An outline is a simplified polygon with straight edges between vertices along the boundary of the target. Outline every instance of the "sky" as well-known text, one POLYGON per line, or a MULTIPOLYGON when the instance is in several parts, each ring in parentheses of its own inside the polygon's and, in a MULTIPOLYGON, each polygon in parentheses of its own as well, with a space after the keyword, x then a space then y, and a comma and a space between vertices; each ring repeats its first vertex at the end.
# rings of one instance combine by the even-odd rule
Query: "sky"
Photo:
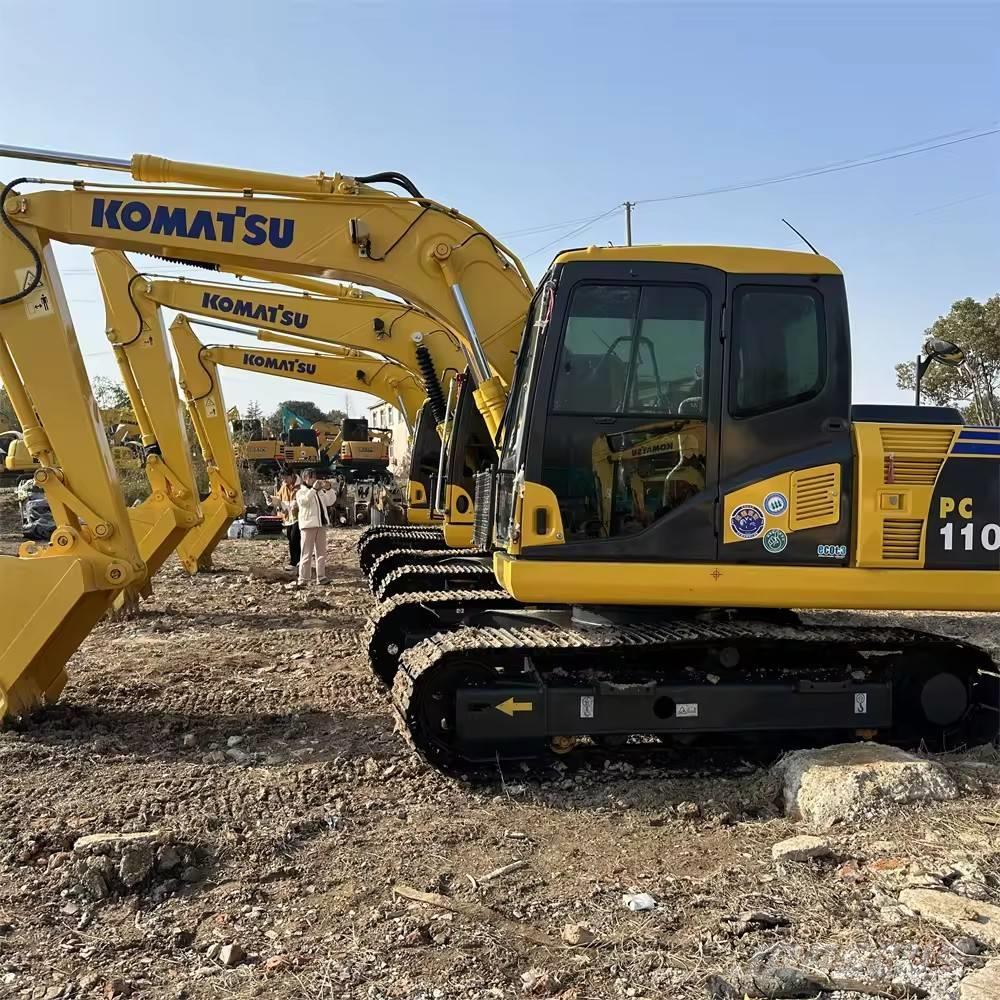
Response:
MULTIPOLYGON (((633 229, 635 243, 720 243, 803 249, 780 219, 787 218, 845 272, 851 312, 855 402, 907 402, 894 383, 893 364, 916 355, 926 328, 959 297, 985 298, 1000 291, 1000 135, 952 142, 1000 126, 1000 3, 669 3, 554 1, 504 2, 263 3, 252 0, 158 4, 49 0, 31 8, 0 0, 5 25, 45 21, 36 45, 24 37, 7 46, 1 65, 3 143, 125 158, 136 152, 285 173, 402 171, 430 197, 459 208, 513 247, 536 278, 561 247, 625 242, 623 201, 635 201, 633 229), (792 181, 697 197, 677 197, 903 150, 926 140, 951 143, 938 149, 792 181)), ((86 364, 92 375, 115 375, 97 283, 85 248, 58 246, 57 256, 86 364)), ((257 400, 268 411, 281 399, 300 397, 360 413, 370 398, 228 370, 222 379, 228 404, 257 400)), ((121 180, 123 176, 8 159, 0 175, 121 180)), ((205 342, 254 343, 247 338, 200 328, 205 342)), ((162 264, 134 257, 138 268, 164 270, 162 264)))

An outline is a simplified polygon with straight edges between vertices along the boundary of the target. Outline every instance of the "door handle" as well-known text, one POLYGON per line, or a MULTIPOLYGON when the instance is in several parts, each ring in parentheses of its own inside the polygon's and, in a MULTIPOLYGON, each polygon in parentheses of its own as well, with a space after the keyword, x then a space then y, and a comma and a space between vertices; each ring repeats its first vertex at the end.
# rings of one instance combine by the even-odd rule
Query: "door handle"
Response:
POLYGON ((822 431, 829 433, 839 433, 844 432, 848 429, 849 425, 848 421, 844 418, 833 417, 825 419, 821 425, 822 431))
POLYGON ((617 422, 617 418, 612 416, 597 416, 593 418, 593 422, 597 424, 608 425, 613 424, 617 422))

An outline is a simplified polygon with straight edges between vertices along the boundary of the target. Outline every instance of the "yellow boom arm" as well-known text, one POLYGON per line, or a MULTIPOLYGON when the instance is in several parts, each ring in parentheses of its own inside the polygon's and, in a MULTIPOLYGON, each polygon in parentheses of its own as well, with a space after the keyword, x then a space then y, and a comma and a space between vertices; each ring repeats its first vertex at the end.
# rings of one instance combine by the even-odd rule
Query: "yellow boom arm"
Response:
POLYGON ((42 702, 55 700, 64 685, 66 662, 122 589, 143 579, 145 570, 127 515, 104 427, 91 391, 48 239, 26 225, 14 231, 0 227, 0 377, 23 429, 25 445, 41 467, 34 475, 49 501, 56 527, 48 545, 23 544, 18 557, 0 556, 0 600, 4 623, 0 633, 0 718, 27 712, 42 702))
POLYGON ((476 399, 491 432, 497 429, 533 287, 518 260, 474 221, 423 196, 397 197, 343 175, 298 177, 179 162, 138 153, 130 162, 105 161, 104 165, 129 170, 134 180, 165 184, 188 184, 215 191, 207 193, 173 189, 93 188, 79 182, 70 190, 11 195, 3 209, 14 226, 31 226, 50 237, 71 243, 151 253, 174 259, 208 261, 236 274, 252 269, 350 281, 383 289, 418 306, 462 339, 477 387, 476 399))
POLYGON ((184 318, 180 316, 169 328, 170 337, 178 363, 180 384, 200 449, 207 466, 209 493, 201 502, 203 521, 183 538, 177 548, 178 555, 186 570, 191 574, 211 568, 211 554, 233 520, 244 514, 245 506, 227 412, 220 384, 213 366, 204 365, 202 358, 202 346, 184 318))
POLYGON ((128 511, 141 554, 152 577, 189 531, 202 522, 194 469, 164 324, 159 309, 147 299, 133 294, 139 275, 121 253, 98 249, 93 255, 107 313, 106 333, 112 347, 142 437, 146 473, 151 489, 150 497, 128 511))
POLYGON ((201 350, 201 363, 215 365, 344 389, 353 389, 371 394, 401 409, 408 422, 414 421, 424 399, 423 390, 411 372, 391 362, 349 354, 341 357, 305 352, 290 352, 260 347, 210 345, 201 350))
MULTIPOLYGON (((380 353, 419 376, 428 364, 446 388, 452 374, 464 371, 467 362, 458 338, 430 316, 412 305, 371 295, 318 296, 314 294, 267 290, 248 285, 219 284, 167 279, 148 279, 138 291, 156 303, 187 314, 242 323, 252 323, 260 329, 317 342, 321 345, 350 347, 380 353)), ((269 275, 271 280, 299 283, 295 277, 269 275)), ((324 284, 313 280, 313 287, 324 284)))

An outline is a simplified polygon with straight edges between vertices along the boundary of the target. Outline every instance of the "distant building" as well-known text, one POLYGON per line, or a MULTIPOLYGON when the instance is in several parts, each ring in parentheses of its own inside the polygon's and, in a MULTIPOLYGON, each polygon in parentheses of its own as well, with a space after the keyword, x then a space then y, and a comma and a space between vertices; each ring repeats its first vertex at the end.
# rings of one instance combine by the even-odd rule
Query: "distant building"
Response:
POLYGON ((410 447, 409 434, 401 413, 396 407, 384 402, 368 407, 368 421, 370 429, 383 429, 392 431, 392 441, 390 451, 390 468, 394 473, 402 474, 406 471, 403 464, 410 447))

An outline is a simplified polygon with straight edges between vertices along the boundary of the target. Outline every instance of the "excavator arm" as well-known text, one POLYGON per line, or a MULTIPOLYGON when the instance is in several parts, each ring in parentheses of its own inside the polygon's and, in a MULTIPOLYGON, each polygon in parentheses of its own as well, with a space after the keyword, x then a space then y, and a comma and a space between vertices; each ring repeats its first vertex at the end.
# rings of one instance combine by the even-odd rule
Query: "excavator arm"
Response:
POLYGON ((423 389, 410 371, 389 361, 348 354, 340 357, 327 354, 281 351, 267 348, 212 345, 203 347, 201 354, 202 363, 266 374, 344 389, 353 389, 371 394, 401 409, 408 421, 414 421, 424 399, 423 389))
POLYGON ((122 589, 143 580, 145 573, 111 457, 110 447, 89 383, 48 238, 27 225, 0 229, 0 377, 23 430, 23 442, 40 466, 34 480, 45 492, 56 526, 48 545, 23 544, 17 557, 0 556, 0 606, 4 611, 4 625, 0 632, 0 717, 19 715, 57 697, 66 681, 65 664, 122 589))
MULTIPOLYGON (((405 406, 409 415, 415 416, 423 400, 422 390, 410 371, 386 361, 367 358, 351 352, 339 357, 222 346, 204 346, 191 328, 189 318, 180 313, 171 325, 169 331, 180 369, 181 381, 203 451, 223 458, 218 464, 225 469, 220 485, 230 482, 239 484, 228 413, 223 399, 218 367, 229 367, 324 385, 368 392, 392 404, 405 406), (260 364, 246 358, 260 359, 260 364)), ((211 531, 204 526, 188 533, 182 545, 182 557, 193 559, 195 565, 208 566, 215 546, 224 535, 230 520, 243 514, 242 496, 237 511, 232 504, 223 510, 203 501, 207 525, 211 514, 216 513, 211 531)))
POLYGON ((58 241, 159 255, 171 259, 212 264, 236 274, 250 269, 351 281, 385 290, 419 307, 461 338, 476 387, 476 401, 492 434, 498 428, 532 290, 531 281, 515 257, 474 221, 421 195, 400 175, 380 175, 367 179, 402 184, 409 194, 402 198, 371 187, 365 180, 336 174, 299 177, 179 162, 139 153, 129 161, 82 158, 4 147, 0 154, 129 170, 134 180, 163 185, 192 185, 202 189, 107 187, 75 182, 69 190, 43 190, 28 194, 9 192, 2 212, 16 228, 29 226, 58 241))
POLYGON ((211 555, 233 520, 243 515, 245 506, 227 410, 214 366, 205 365, 202 358, 202 346, 184 317, 178 317, 170 327, 169 333, 178 364, 179 381, 198 444, 206 464, 209 490, 208 495, 201 501, 202 523, 188 532, 177 546, 178 556, 189 574, 212 568, 211 555))
MULTIPOLYGON (((142 441, 145 471, 150 487, 150 496, 128 512, 141 555, 152 577, 191 529, 202 523, 196 479, 166 333, 159 309, 149 300, 132 292, 139 276, 123 254, 99 249, 93 255, 107 314, 106 332, 130 400, 142 441)), ((124 591, 118 602, 127 600, 124 591)))

